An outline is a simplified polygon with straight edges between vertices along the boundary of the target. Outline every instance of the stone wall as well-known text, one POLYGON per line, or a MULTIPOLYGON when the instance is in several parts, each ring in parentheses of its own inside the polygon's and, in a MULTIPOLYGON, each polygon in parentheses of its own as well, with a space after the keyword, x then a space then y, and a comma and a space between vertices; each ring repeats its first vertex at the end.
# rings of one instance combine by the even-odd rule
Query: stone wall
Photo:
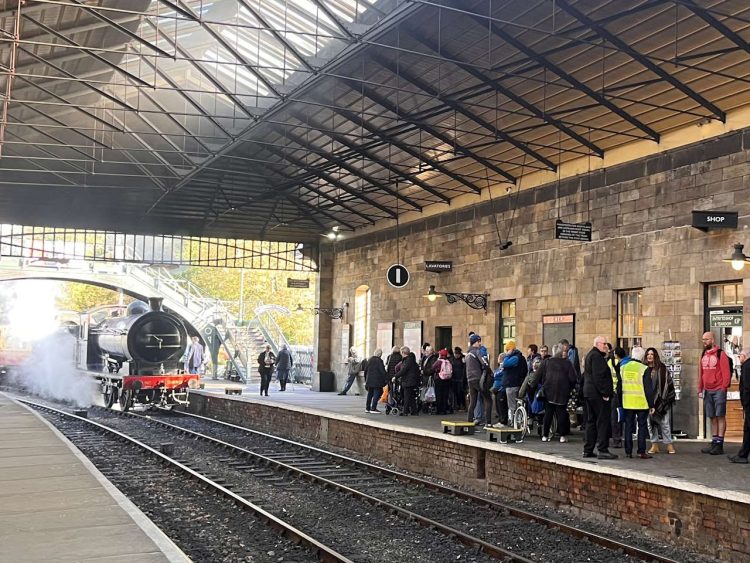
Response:
POLYGON ((643 534, 728 561, 747 561, 750 556, 750 504, 719 498, 582 467, 578 464, 568 464, 529 457, 529 452, 500 451, 481 442, 463 443, 461 439, 427 432, 408 431, 303 412, 288 408, 191 393, 190 412, 291 438, 317 442, 351 451, 409 471, 506 497, 553 505, 583 516, 590 516, 636 529, 643 534))
MULTIPOLYGON (((396 344, 401 344, 404 321, 424 320, 424 340, 434 342, 436 326, 452 326, 454 345, 465 346, 469 329, 481 334, 491 353, 498 353, 499 300, 516 300, 517 340, 522 349, 530 343, 541 343, 543 314, 576 313, 576 343, 584 356, 599 333, 615 342, 617 290, 643 288, 643 345, 659 348, 669 334, 683 345, 683 394, 674 412, 676 426, 695 436, 701 430, 695 368, 703 329, 705 283, 739 280, 748 274, 734 271, 720 260, 729 255, 735 242, 745 242, 750 206, 747 187, 750 182, 750 130, 727 136, 531 190, 456 210, 399 227, 399 239, 392 228, 336 244, 335 251, 333 302, 352 302, 356 287, 366 283, 372 290, 371 342, 378 322, 396 322, 396 344), (691 228, 691 210, 738 210, 741 229, 706 232, 691 228), (463 302, 450 305, 442 298, 433 303, 423 298, 431 284, 439 291, 486 292, 491 296, 488 314, 471 310, 463 302), (555 240, 555 220, 593 223, 593 242, 584 243, 555 240), (408 287, 398 290, 386 284, 386 268, 396 261, 397 244, 403 261, 413 275, 408 287), (453 260, 452 273, 424 273, 424 260, 453 260), (513 216, 509 237, 514 245, 507 251, 498 249, 497 227, 505 240, 513 216)), ((335 328, 331 337, 332 363, 340 362, 340 338, 335 328)), ((744 280, 745 300, 750 306, 750 281, 744 280)), ((745 306, 745 325, 750 327, 750 307, 745 306)))

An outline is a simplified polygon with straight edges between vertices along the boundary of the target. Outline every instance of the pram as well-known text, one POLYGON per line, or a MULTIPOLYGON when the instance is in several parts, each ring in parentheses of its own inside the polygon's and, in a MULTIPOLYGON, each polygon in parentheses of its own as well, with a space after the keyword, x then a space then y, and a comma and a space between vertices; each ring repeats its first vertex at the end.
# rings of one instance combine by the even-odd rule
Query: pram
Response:
POLYGON ((403 395, 401 386, 398 380, 388 382, 388 397, 387 395, 385 410, 386 414, 397 416, 403 412, 403 395))

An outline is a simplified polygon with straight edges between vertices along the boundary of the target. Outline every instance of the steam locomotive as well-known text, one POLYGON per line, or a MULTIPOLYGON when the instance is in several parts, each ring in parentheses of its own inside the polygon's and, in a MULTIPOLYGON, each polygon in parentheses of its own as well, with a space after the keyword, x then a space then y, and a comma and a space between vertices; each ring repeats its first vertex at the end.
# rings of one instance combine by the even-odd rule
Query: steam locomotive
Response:
POLYGON ((136 404, 169 407, 179 404, 187 404, 187 389, 198 387, 199 375, 182 373, 180 360, 186 349, 189 338, 183 322, 176 316, 162 310, 162 298, 150 298, 148 305, 139 301, 131 303, 121 316, 115 310, 115 315, 102 319, 90 314, 81 319, 77 356, 79 369, 89 372, 99 381, 105 405, 110 409, 117 401, 124 412, 136 404))

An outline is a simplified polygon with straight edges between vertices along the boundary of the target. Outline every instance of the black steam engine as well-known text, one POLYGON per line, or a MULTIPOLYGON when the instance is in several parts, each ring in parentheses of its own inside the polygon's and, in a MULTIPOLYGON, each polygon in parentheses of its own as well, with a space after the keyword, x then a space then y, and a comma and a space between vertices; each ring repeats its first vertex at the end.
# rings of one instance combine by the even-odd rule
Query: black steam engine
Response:
POLYGON ((187 388, 198 388, 198 375, 182 373, 180 360, 186 349, 189 338, 183 322, 176 316, 162 310, 162 298, 150 298, 148 307, 144 302, 132 302, 123 316, 113 316, 97 322, 90 320, 82 326, 82 335, 85 339, 85 356, 81 348, 79 357, 85 357, 86 370, 90 372, 100 381, 105 405, 110 408, 117 400, 123 410, 127 410, 135 403, 165 406, 187 403, 187 388))

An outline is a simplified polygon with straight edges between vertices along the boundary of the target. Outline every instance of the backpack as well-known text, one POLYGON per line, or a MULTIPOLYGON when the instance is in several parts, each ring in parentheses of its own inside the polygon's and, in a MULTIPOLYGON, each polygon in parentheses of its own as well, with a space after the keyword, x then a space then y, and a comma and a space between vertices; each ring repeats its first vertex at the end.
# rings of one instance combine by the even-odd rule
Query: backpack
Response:
POLYGON ((440 369, 438 375, 441 380, 447 380, 451 379, 453 374, 452 365, 450 361, 446 359, 441 359, 437 361, 441 361, 440 369))

